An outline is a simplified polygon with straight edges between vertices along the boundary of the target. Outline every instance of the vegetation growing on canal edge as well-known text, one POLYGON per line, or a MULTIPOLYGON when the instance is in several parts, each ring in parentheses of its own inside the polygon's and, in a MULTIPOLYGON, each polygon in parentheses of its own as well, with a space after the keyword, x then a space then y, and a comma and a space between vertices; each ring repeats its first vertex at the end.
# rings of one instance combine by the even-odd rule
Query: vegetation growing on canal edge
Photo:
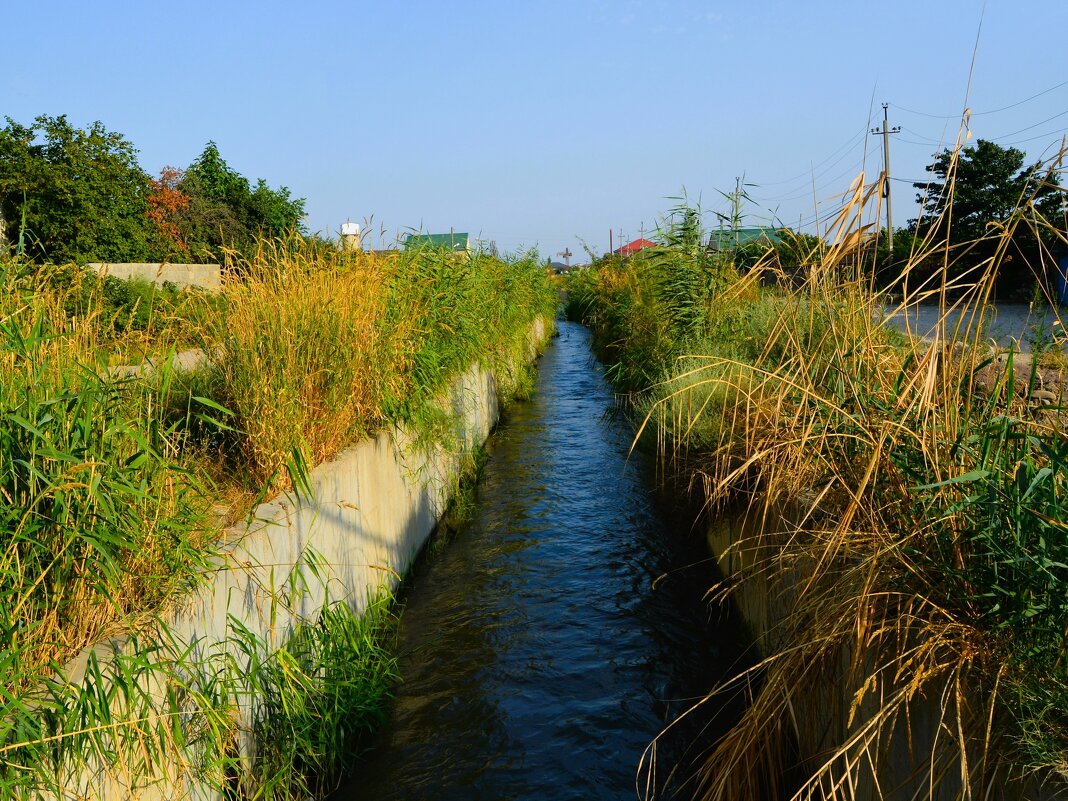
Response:
MULTIPOLYGON (((231 410, 241 435, 240 458, 257 482, 271 480, 296 450, 312 465, 328 457, 356 438, 389 422, 411 422, 426 415, 449 379, 478 361, 507 379, 529 345, 530 322, 539 315, 552 318, 556 302, 547 276, 533 256, 504 260, 481 253, 462 255, 435 248, 384 254, 344 252, 299 238, 263 244, 253 259, 230 265, 242 277, 224 290, 226 312, 210 319, 206 337, 212 350, 210 386, 214 399, 231 410)), ((502 395, 514 394, 516 387, 501 386, 502 395)))
MULTIPOLYGON (((790 730, 824 750, 804 764, 798 798, 892 792, 898 782, 921 794, 984 793, 990 782, 1041 767, 1068 776, 1068 518, 1065 501, 1068 461, 1059 381, 1042 387, 1043 374, 1033 365, 1019 373, 1012 359, 996 362, 981 334, 999 264, 1015 231, 1029 225, 1066 243, 1064 219, 1047 219, 1026 194, 1008 220, 987 229, 983 246, 998 256, 958 281, 923 286, 917 295, 966 310, 960 330, 940 329, 932 342, 911 341, 881 325, 883 300, 871 291, 858 225, 876 194, 859 180, 830 237, 794 270, 783 271, 772 253, 744 274, 727 258, 670 244, 622 262, 611 258, 571 280, 571 308, 594 328, 598 348, 669 456, 701 483, 709 503, 721 508, 740 503, 760 533, 732 545, 749 569, 719 589, 724 595, 755 582, 788 611, 765 635, 760 687, 744 720, 711 751, 698 782, 706 798, 755 798, 782 774, 790 730), (892 776, 876 791, 867 767, 913 749, 916 774, 892 776), (925 742, 913 701, 927 697, 938 711, 925 742), (845 687, 845 702, 835 707, 833 685, 845 687)), ((910 258, 917 264, 957 258, 934 227, 910 258)), ((692 224, 693 216, 674 216, 673 226, 692 224)), ((1063 152, 1046 169, 1059 168, 1063 152)))
MULTIPOLYGON (((0 262, 0 507, 5 533, 0 594, 4 694, 0 704, 0 798, 60 789, 80 765, 110 764, 143 785, 183 760, 184 745, 201 755, 207 775, 221 782, 234 756, 234 711, 248 699, 224 685, 234 670, 250 683, 279 677, 305 685, 295 667, 308 663, 316 718, 335 693, 362 699, 365 692, 346 689, 353 677, 324 666, 334 655, 317 652, 307 632, 294 634, 295 653, 262 657, 263 676, 234 662, 227 672, 167 644, 156 616, 201 580, 216 554, 218 504, 239 500, 229 517, 245 513, 253 493, 300 481, 304 470, 372 430, 400 422, 429 426, 435 399, 451 377, 477 359, 495 367, 529 347, 530 322, 555 307, 555 294, 534 256, 509 259, 428 251, 380 255, 345 253, 297 237, 261 245, 253 259, 231 263, 231 279, 220 297, 112 283, 70 267, 38 267, 14 258, 0 262), (53 681, 56 670, 93 641, 139 632, 164 641, 100 663, 92 657, 85 686, 53 681), (116 358, 181 349, 194 343, 210 354, 207 365, 188 375, 164 366, 139 374, 111 370, 116 358), (168 709, 154 708, 144 686, 169 686, 168 709)), ((279 739, 280 756, 263 756, 264 766, 294 762, 315 769, 329 756, 317 747, 301 755, 279 739)), ((330 625, 364 643, 377 639, 331 606, 308 632, 330 625)), ((306 723, 291 720, 280 730, 304 732, 306 723)), ((373 655, 381 675, 390 664, 373 655)))
MULTIPOLYGON (((229 703, 233 706, 253 698, 258 707, 251 735, 255 749, 251 762, 240 760, 226 767, 227 797, 254 798, 266 801, 320 798, 335 790, 344 775, 367 747, 371 736, 384 719, 393 684, 398 678, 396 652, 397 617, 392 597, 382 593, 371 600, 363 614, 355 614, 347 604, 327 605, 316 619, 295 630, 281 649, 272 649, 249 632, 234 632, 240 658, 231 665, 229 703)), ((220 751, 217 756, 221 763, 233 755, 220 751)))

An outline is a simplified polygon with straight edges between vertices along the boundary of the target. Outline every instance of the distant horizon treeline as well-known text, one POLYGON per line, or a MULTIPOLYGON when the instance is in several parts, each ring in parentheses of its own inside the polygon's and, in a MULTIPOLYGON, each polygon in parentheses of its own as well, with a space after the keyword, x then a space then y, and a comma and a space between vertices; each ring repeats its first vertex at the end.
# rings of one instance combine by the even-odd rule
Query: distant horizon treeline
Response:
POLYGON ((214 141, 209 141, 199 156, 184 169, 167 166, 154 178, 137 163, 137 149, 121 134, 108 131, 99 120, 86 128, 74 127, 64 114, 53 118, 44 114, 25 126, 8 117, 0 133, 0 251, 11 248, 37 263, 140 262, 176 261, 195 262, 218 261, 224 248, 248 253, 259 236, 278 237, 294 230, 303 232, 305 198, 294 198, 286 186, 273 189, 261 178, 254 184, 227 164, 214 141))

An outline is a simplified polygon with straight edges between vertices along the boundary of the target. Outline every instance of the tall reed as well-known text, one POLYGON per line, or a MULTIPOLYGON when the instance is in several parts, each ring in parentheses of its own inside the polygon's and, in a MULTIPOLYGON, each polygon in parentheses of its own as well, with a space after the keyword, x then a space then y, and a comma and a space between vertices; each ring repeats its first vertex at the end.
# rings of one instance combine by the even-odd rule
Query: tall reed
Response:
POLYGON ((216 400, 234 412, 242 459, 255 483, 289 478, 284 465, 294 457, 310 465, 330 457, 359 436, 393 423, 412 421, 424 413, 453 377, 475 362, 496 366, 509 364, 516 348, 527 345, 529 326, 538 315, 552 316, 556 300, 547 277, 532 256, 504 260, 482 254, 460 254, 431 248, 382 254, 335 250, 299 239, 263 244, 251 261, 233 266, 243 276, 225 289, 226 310, 212 322, 210 337, 217 344, 212 359, 219 376, 216 400))
POLYGON ((42 290, 42 278, 15 264, 1 268, 0 355, 0 527, 5 533, 0 569, 0 630, 7 632, 3 652, 12 662, 6 687, 15 687, 52 661, 75 652, 140 610, 164 602, 206 562, 202 487, 175 459, 174 432, 160 425, 155 411, 159 406, 158 389, 142 381, 112 377, 98 355, 113 341, 110 318, 103 333, 98 309, 83 303, 84 317, 68 317, 72 294, 84 288, 73 284, 42 290))
MULTIPOLYGON (((1011 218, 988 232, 991 258, 952 281, 909 280, 940 259, 943 277, 962 273, 953 265, 968 252, 932 235, 918 241, 895 286, 908 304, 925 297, 939 302, 943 319, 930 341, 904 337, 882 324, 885 299, 872 291, 863 222, 877 196, 860 178, 817 260, 802 267, 800 285, 763 279, 781 272, 770 257, 717 292, 698 327, 686 334, 670 315, 671 299, 637 262, 607 265, 575 286, 620 377, 642 377, 626 364, 634 362, 652 379, 629 383, 647 410, 643 426, 699 487, 712 508, 739 510, 747 520, 720 559, 736 570, 714 593, 746 603, 761 595, 775 611, 760 635, 763 662, 724 688, 752 691, 754 701, 738 725, 712 748, 694 783, 703 798, 753 798, 784 793, 797 797, 947 797, 975 793, 1032 768, 1063 770, 1068 761, 1065 720, 1068 558, 1061 378, 1033 361, 1018 375, 1013 357, 998 360, 981 337, 995 279, 1016 228, 1030 225, 1046 240, 1066 241, 1063 221, 1045 219, 1025 196, 1011 218), (788 792, 778 778, 787 774, 796 737, 808 749, 788 792), (651 364, 650 325, 671 343, 651 364), (644 325, 627 329, 641 308, 644 325), (886 765, 908 766, 895 776, 886 765)), ((1048 263, 1031 266, 1044 282, 1048 263)))

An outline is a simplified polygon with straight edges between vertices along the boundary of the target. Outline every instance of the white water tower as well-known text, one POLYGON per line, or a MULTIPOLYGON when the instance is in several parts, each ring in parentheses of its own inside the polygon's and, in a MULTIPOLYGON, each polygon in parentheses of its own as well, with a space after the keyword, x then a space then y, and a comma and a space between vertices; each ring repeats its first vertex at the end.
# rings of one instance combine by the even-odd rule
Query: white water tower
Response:
POLYGON ((356 250, 360 248, 360 229, 358 223, 346 222, 341 225, 341 235, 342 249, 347 251, 350 250, 356 250))

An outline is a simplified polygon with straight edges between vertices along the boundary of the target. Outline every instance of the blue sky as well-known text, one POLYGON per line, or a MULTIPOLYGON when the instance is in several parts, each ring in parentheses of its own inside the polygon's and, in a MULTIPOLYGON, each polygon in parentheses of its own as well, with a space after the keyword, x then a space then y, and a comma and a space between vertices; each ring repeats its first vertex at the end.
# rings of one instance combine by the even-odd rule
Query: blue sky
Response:
MULTIPOLYGON (((508 251, 537 245, 542 255, 607 249, 610 228, 630 239, 652 229, 683 189, 706 210, 711 226, 740 175, 756 201, 744 207, 747 223, 760 224, 776 216, 787 224, 812 226, 813 184, 824 215, 863 167, 873 178, 881 168, 881 142, 863 133, 882 122, 881 102, 889 102, 891 123, 904 128, 891 142, 892 175, 919 179, 941 140, 953 141, 966 101, 977 114, 972 120, 972 135, 1018 146, 1036 160, 1068 130, 1068 84, 1046 91, 1068 79, 1061 42, 1068 9, 1062 0, 900 0, 891 4, 830 2, 691 2, 687 0, 594 2, 228 2, 39 2, 6 6, 0 113, 25 123, 40 114, 65 114, 78 126, 97 120, 133 141, 147 170, 186 165, 213 139, 233 168, 306 198, 310 229, 336 232, 342 222, 373 217, 376 245, 409 228, 470 231, 508 251)), ((916 213, 910 184, 894 183, 894 222, 900 225, 916 213)))

